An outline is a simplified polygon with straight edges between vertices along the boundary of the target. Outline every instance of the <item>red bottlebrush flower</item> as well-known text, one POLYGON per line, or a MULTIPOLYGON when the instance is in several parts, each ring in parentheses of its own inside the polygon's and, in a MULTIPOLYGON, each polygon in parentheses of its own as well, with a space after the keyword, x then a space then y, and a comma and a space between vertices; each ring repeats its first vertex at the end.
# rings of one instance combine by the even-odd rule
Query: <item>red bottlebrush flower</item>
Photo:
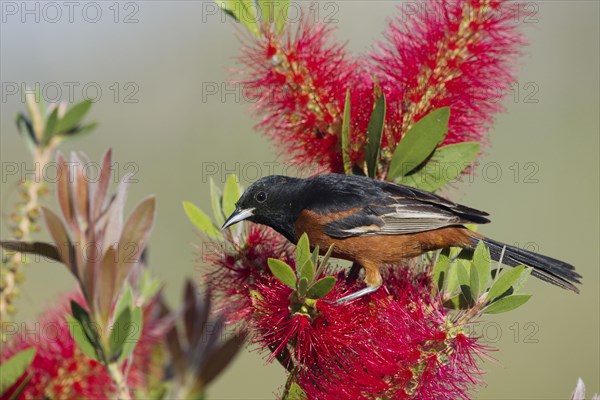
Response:
POLYGON ((294 261, 294 248, 285 238, 271 229, 261 225, 251 224, 238 244, 233 239, 225 243, 215 242, 204 242, 199 261, 203 264, 201 268, 203 272, 201 278, 216 296, 217 309, 224 311, 229 321, 234 322, 246 319, 252 311, 251 292, 259 282, 263 282, 269 278, 270 274, 267 270, 267 258, 278 258, 292 265, 294 261))
POLYGON ((289 299, 292 290, 275 279, 271 279, 256 286, 254 324, 259 335, 254 339, 264 348, 268 348, 274 353, 270 358, 287 352, 294 364, 297 381, 310 399, 349 399, 381 397, 386 398, 464 398, 481 375, 473 358, 484 349, 458 326, 454 326, 446 314, 439 298, 431 296, 431 284, 425 274, 417 274, 406 269, 390 270, 384 287, 372 294, 341 306, 330 303, 350 291, 356 290, 355 284, 347 285, 341 276, 334 288, 325 298, 317 301, 315 307, 294 312, 289 299))
MULTIPOLYGON (((345 54, 343 46, 333 42, 330 29, 323 25, 310 23, 302 19, 295 34, 290 34, 283 38, 268 32, 260 40, 247 45, 239 61, 247 67, 246 77, 243 81, 247 97, 257 100, 253 109, 262 119, 259 126, 299 163, 315 165, 329 171, 340 172, 342 168, 341 146, 340 135, 346 90, 351 89, 356 116, 364 114, 363 118, 353 118, 359 130, 364 132, 372 109, 373 88, 370 74, 362 68, 360 63, 345 54)), ((356 159, 362 155, 350 154, 356 159)))
POLYGON ((514 79, 515 61, 519 53, 518 49, 525 41, 516 30, 518 23, 515 11, 518 4, 505 1, 467 0, 456 2, 444 0, 437 2, 417 2, 402 10, 402 15, 391 22, 386 36, 387 41, 376 46, 379 50, 372 56, 376 63, 375 67, 382 72, 381 84, 390 104, 396 104, 388 108, 392 123, 388 145, 394 146, 411 125, 434 109, 450 105, 452 113, 445 143, 452 143, 468 141, 485 141, 484 135, 493 121, 493 114, 502 109, 500 93, 507 93, 514 79))
MULTIPOLYGON (((49 309, 36 323, 23 326, 7 344, 2 346, 0 360, 5 360, 25 349, 35 347, 36 354, 28 370, 32 377, 19 398, 28 399, 52 398, 69 399, 80 399, 84 398, 103 399, 113 398, 117 390, 104 365, 84 355, 72 338, 71 329, 65 319, 65 314, 71 314, 69 303, 73 300, 85 305, 83 297, 79 292, 62 298, 57 305, 49 309)), ((151 324, 145 324, 140 339, 133 353, 132 364, 128 369, 127 381, 130 388, 138 388, 145 387, 147 380, 154 376, 156 371, 150 370, 154 364, 151 360, 154 346, 162 342, 162 338, 156 337, 151 324)))

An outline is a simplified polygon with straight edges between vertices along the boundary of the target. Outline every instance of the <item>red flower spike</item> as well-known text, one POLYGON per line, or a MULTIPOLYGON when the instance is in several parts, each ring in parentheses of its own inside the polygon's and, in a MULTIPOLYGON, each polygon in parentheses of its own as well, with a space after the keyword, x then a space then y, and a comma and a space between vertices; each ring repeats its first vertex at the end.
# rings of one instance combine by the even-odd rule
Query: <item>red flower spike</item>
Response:
POLYGON ((294 248, 286 239, 271 229, 260 225, 253 224, 248 226, 248 232, 234 250, 224 248, 221 243, 205 243, 202 249, 209 250, 204 254, 200 254, 202 264, 207 265, 201 267, 203 274, 201 280, 207 284, 215 294, 217 304, 216 309, 225 312, 230 323, 248 319, 253 310, 251 292, 257 284, 267 281, 271 275, 267 270, 267 258, 277 258, 293 266, 294 262, 294 248))
POLYGON ((289 296, 292 290, 273 278, 256 285, 255 308, 253 323, 257 334, 254 341, 271 352, 270 361, 286 349, 296 366, 299 383, 310 399, 344 399, 371 398, 375 395, 396 398, 463 398, 479 379, 480 373, 475 362, 476 355, 484 349, 477 344, 476 339, 469 337, 457 327, 453 327, 439 299, 430 297, 431 288, 429 279, 424 275, 402 269, 388 273, 385 287, 370 295, 340 306, 332 302, 357 287, 348 287, 341 278, 328 296, 316 302, 316 316, 291 313, 289 296))
POLYGON ((374 67, 382 72, 381 83, 389 103, 397 106, 390 106, 391 136, 384 145, 393 147, 411 125, 434 109, 450 105, 452 112, 449 129, 445 144, 475 140, 485 144, 485 134, 493 121, 493 115, 503 109, 500 101, 503 93, 507 93, 514 78, 514 64, 524 39, 516 30, 518 23, 515 17, 515 8, 519 4, 503 1, 467 0, 456 3, 448 0, 437 2, 416 4, 415 13, 403 13, 403 17, 392 21, 386 34, 386 41, 377 45, 378 51, 372 56, 376 63, 374 67))
MULTIPOLYGON (((79 293, 60 298, 59 304, 49 309, 36 323, 25 328, 1 348, 0 360, 5 360, 25 349, 32 347, 36 347, 36 354, 27 371, 32 377, 19 398, 26 399, 54 398, 69 399, 80 399, 84 398, 103 399, 113 398, 116 392, 116 388, 106 370, 105 366, 83 354, 73 339, 64 316, 71 313, 69 304, 72 299, 84 305, 83 295, 79 293)), ((162 338, 152 335, 153 324, 148 319, 144 325, 140 339, 133 353, 133 361, 127 376, 128 386, 132 389, 146 387, 146 381, 153 378, 153 372, 148 370, 153 364, 150 360, 155 346, 162 342, 162 338)))

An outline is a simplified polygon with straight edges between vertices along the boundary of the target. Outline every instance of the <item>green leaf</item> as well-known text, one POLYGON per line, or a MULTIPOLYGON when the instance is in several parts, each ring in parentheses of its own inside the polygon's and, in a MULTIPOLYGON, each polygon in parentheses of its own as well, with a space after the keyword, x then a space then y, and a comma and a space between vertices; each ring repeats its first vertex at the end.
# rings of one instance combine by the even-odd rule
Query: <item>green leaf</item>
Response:
POLYGON ((131 286, 127 283, 126 283, 123 290, 117 300, 113 314, 114 315, 118 316, 126 309, 133 309, 134 306, 133 301, 133 292, 131 286))
POLYGON ((65 138, 73 139, 74 138, 79 138, 95 129, 98 125, 99 124, 95 122, 84 125, 80 126, 79 127, 78 125, 76 129, 73 129, 65 133, 66 134, 65 138))
POLYGON ((396 181, 405 185, 432 192, 436 191, 448 183, 456 179, 472 162, 476 157, 479 151, 479 143, 475 142, 464 142, 437 148, 425 166, 415 173, 404 177, 396 181))
POLYGON ((263 21, 268 24, 274 24, 275 31, 278 35, 282 34, 287 23, 289 4, 289 0, 257 0, 257 4, 261 12, 261 16, 263 21))
POLYGON ((388 175, 388 179, 392 180, 405 175, 422 163, 435 149, 443 140, 448 130, 448 124, 450 113, 450 108, 444 107, 433 111, 415 123, 403 137, 394 152, 389 168, 388 175))
POLYGON ((468 264, 463 260, 459 260, 457 263, 457 276, 461 291, 466 299, 470 302, 473 300, 473 294, 470 285, 471 279, 470 281, 469 269, 468 264))
POLYGON ((46 124, 44 130, 44 135, 41 142, 42 146, 47 146, 53 136, 58 120, 58 106, 56 106, 46 120, 46 124))
POLYGON ((222 202, 222 193, 220 189, 216 185, 211 176, 209 180, 211 200, 211 205, 213 213, 217 226, 222 226, 225 221, 225 216, 224 216, 221 204, 222 202))
POLYGON ((215 0, 216 4, 228 14, 247 28, 255 37, 259 37, 260 33, 257 15, 253 0, 215 0))
POLYGON ((207 235, 214 238, 222 238, 222 235, 218 228, 214 225, 211 219, 201 210, 196 206, 190 202, 184 200, 183 205, 186 214, 189 220, 201 231, 207 235))
POLYGON ((446 286, 444 290, 444 297, 449 297, 455 294, 457 290, 460 286, 458 276, 458 262, 453 262, 449 264, 447 272, 446 286))
POLYGON ((24 350, 14 355, 2 363, 2 373, 0 373, 0 393, 3 394, 14 385, 25 372, 35 357, 36 350, 33 346, 24 350))
POLYGON ((293 382, 290 387, 288 392, 284 399, 287 400, 305 400, 308 398, 307 396, 301 387, 295 382, 293 382))
POLYGON ((498 300, 492 304, 483 309, 483 312, 489 314, 496 314, 505 312, 513 310, 517 308, 527 302, 531 297, 531 295, 525 294, 514 294, 502 298, 498 300))
POLYGON ((368 177, 374 178, 376 174, 379 157, 381 141, 385 121, 386 109, 386 104, 385 95, 381 95, 379 99, 376 102, 367 127, 368 135, 368 140, 365 151, 365 157, 367 164, 368 177))
POLYGON ((224 187, 222 205, 222 209, 226 217, 229 217, 236 209, 236 203, 240 197, 240 189, 235 175, 230 174, 227 179, 224 187))
POLYGON ((512 285, 516 283, 524 272, 525 268, 524 266, 518 266, 508 270, 501 274, 498 279, 494 282, 489 291, 487 297, 487 301, 491 303, 498 297, 504 293, 512 287, 512 285))
POLYGON ((308 237, 306 233, 303 233, 299 239, 296 245, 296 266, 302 267, 311 256, 310 250, 310 246, 308 237))
POLYGON ((469 309, 470 305, 468 301, 464 297, 463 293, 460 293, 447 300, 443 303, 444 307, 455 310, 462 310, 469 309))
POLYGON ((312 285, 308 290, 307 297, 313 299, 319 299, 327 295, 331 291, 334 286, 336 282, 336 278, 332 276, 327 276, 322 278, 312 285))
POLYGON ((106 361, 104 350, 101 343, 97 325, 93 323, 89 314, 84 308, 75 301, 71 299, 71 309, 73 316, 79 323, 85 336, 86 336, 88 341, 92 346, 96 355, 95 359, 107 364, 108 359, 106 361))
POLYGON ((318 265, 320 249, 318 245, 316 245, 311 255, 311 259, 313 266, 315 266, 316 267, 318 265))
POLYGON ((305 278, 309 281, 307 282, 312 282, 314 278, 315 272, 315 266, 312 260, 313 259, 309 259, 305 261, 303 265, 298 269, 298 277, 301 278, 305 278))
POLYGON ((298 292, 300 296, 305 296, 307 293, 309 281, 306 277, 300 277, 299 281, 298 282, 298 292))
POLYGON ((80 123, 83 118, 90 109, 92 104, 92 102, 88 100, 83 101, 78 103, 66 111, 65 115, 60 119, 56 125, 54 132, 57 134, 63 134, 67 132, 73 128, 80 123))
POLYGON ((434 266, 433 273, 433 281, 437 286, 438 290, 441 291, 447 276, 450 260, 446 252, 442 251, 438 256, 437 260, 434 266))
POLYGON ((129 308, 125 308, 118 316, 112 327, 109 338, 110 354, 110 361, 117 359, 121 353, 126 339, 128 338, 129 334, 131 318, 131 312, 129 308))
POLYGON ((119 362, 124 361, 133 351, 138 342, 142 332, 143 326, 143 316, 141 307, 137 307, 132 310, 131 315, 130 322, 126 328, 128 327, 126 336, 124 339, 124 341, 121 354, 119 358, 119 362))
POLYGON ((349 156, 350 150, 350 136, 351 102, 350 89, 347 89, 343 117, 341 135, 341 147, 343 163, 344 173, 347 174, 351 174, 352 170, 351 160, 349 156))
POLYGON ((479 241, 479 242, 474 252, 473 259, 472 261, 477 270, 477 274, 479 279, 478 287, 480 293, 484 292, 487 288, 488 283, 490 278, 491 264, 491 260, 489 250, 485 245, 483 241, 479 241))
POLYGON ((513 288, 515 293, 519 291, 524 285, 528 279, 532 271, 532 268, 531 268, 524 266, 524 270, 515 284, 513 284, 513 288))
POLYGON ((100 362, 102 362, 94 346, 88 337, 85 333, 82 324, 76 319, 70 315, 66 315, 67 324, 69 325, 71 335, 81 351, 90 358, 100 362))
POLYGON ((469 270, 470 278, 470 290, 473 300, 475 301, 479 298, 480 292, 480 279, 479 277, 477 268, 474 263, 470 263, 470 272, 469 270))
POLYGON ((268 261, 268 266, 274 276, 284 284, 292 289, 296 290, 296 276, 293 270, 289 265, 282 261, 277 259, 269 258, 268 261))

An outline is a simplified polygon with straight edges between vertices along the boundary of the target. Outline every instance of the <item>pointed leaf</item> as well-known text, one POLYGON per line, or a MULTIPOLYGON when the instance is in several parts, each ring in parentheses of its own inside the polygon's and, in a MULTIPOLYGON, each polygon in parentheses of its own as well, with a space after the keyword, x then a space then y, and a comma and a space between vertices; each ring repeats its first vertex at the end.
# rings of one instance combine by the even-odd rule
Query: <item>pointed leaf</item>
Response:
POLYGON ((308 288, 309 282, 307 278, 305 277, 300 277, 298 281, 298 294, 302 297, 306 296, 308 288))
POLYGON ((327 276, 322 278, 310 287, 307 293, 307 297, 313 299, 319 299, 325 297, 332 289, 335 285, 336 281, 336 278, 332 276, 327 276))
POLYGON ((381 142, 385 120, 386 112, 386 104, 385 95, 381 95, 376 102, 367 128, 368 134, 368 141, 365 150, 365 157, 367 165, 368 176, 372 178, 376 177, 377 168, 379 157, 381 142))
POLYGON ((41 242, 32 242, 10 241, 0 241, 0 246, 7 250, 22 253, 37 254, 52 260, 57 261, 63 263, 58 248, 54 245, 49 243, 41 242))
POLYGON ((283 400, 306 400, 309 398, 308 397, 301 387, 300 387, 298 383, 294 382, 290 385, 290 387, 286 395, 283 400))
POLYGON ((143 318, 142 311, 141 307, 137 307, 132 310, 131 317, 129 324, 127 324, 128 329, 127 334, 122 347, 122 351, 119 358, 119 362, 123 362, 133 351, 135 347, 139 341, 143 327, 143 318))
POLYGON ((325 255, 322 257, 317 270, 315 273, 315 276, 320 276, 320 275, 327 266, 327 264, 333 252, 334 244, 330 245, 325 255))
POLYGON ((450 260, 447 254, 443 252, 440 252, 434 266, 433 273, 433 281, 437 286, 438 290, 441 291, 447 276, 450 260))
POLYGON ((483 309, 483 312, 489 314, 496 314, 505 312, 513 310, 517 308, 527 302, 532 296, 528 294, 514 294, 502 298, 496 301, 483 309))
POLYGON ((60 218, 49 209, 43 206, 41 208, 49 231, 59 252, 60 259, 71 271, 75 277, 81 280, 83 277, 77 267, 75 260, 73 256, 74 250, 71 245, 71 242, 65 227, 60 218))
POLYGON ((113 315, 119 316, 126 308, 134 309, 133 297, 133 293, 130 285, 126 284, 119 296, 113 313, 113 315))
POLYGON ((498 297, 504 293, 512 287, 512 285, 516 283, 525 270, 525 266, 518 266, 511 269, 505 271, 493 284, 488 293, 487 297, 487 301, 491 303, 498 297))
POLYGON ((271 0, 257 0, 257 4, 261 12, 260 13, 263 23, 269 26, 274 26, 276 35, 281 35, 287 23, 289 4, 289 0, 279 0, 275 1, 271 0))
POLYGON ((218 227, 222 226, 225 221, 225 216, 224 216, 221 204, 222 204, 222 193, 220 189, 216 185, 211 176, 209 182, 210 187, 211 203, 214 218, 218 227))
POLYGON ((444 298, 452 297, 460 287, 458 276, 458 262, 450 262, 447 272, 447 278, 445 282, 444 294, 444 298))
POLYGON ((118 262, 115 247, 110 246, 102 258, 100 273, 99 311, 103 322, 106 326, 110 314, 117 290, 116 279, 118 272, 118 262))
POLYGON ((344 173, 347 174, 351 174, 352 170, 352 166, 350 158, 350 134, 351 112, 351 102, 350 89, 347 89, 342 123, 341 134, 341 147, 343 163, 344 173))
POLYGON ((532 271, 532 268, 525 266, 524 265, 524 270, 521 274, 519 278, 516 283, 512 285, 513 289, 516 294, 524 285, 528 279, 532 271))
POLYGON ((112 361, 118 358, 123 350, 123 346, 125 342, 129 336, 131 317, 131 312, 129 308, 125 308, 118 316, 112 327, 109 338, 110 354, 110 360, 112 361))
POLYGON ((3 394, 17 382, 25 372, 34 359, 36 352, 36 348, 30 347, 14 355, 7 360, 2 362, 2 373, 0 373, 0 393, 3 394))
POLYGON ((74 105, 74 106, 67 110, 65 114, 58 122, 55 129, 56 134, 63 134, 67 132, 81 122, 83 118, 91 108, 92 102, 88 100, 84 100, 74 105))
POLYGON ((280 281, 292 289, 296 290, 296 276, 293 270, 289 265, 282 261, 277 259, 269 258, 268 261, 268 266, 273 275, 280 281))
POLYGON ((47 146, 53 136, 58 120, 58 114, 59 106, 55 107, 47 118, 44 130, 44 135, 41 142, 42 146, 47 146))
POLYGON ((214 225, 211 219, 201 210, 196 206, 190 202, 184 201, 183 206, 186 214, 189 220, 202 232, 208 236, 219 239, 222 238, 222 235, 218 228, 214 225))
POLYGON ((228 340, 217 349, 211 353, 207 361, 201 371, 197 379, 204 387, 208 384, 224 370, 228 366, 244 345, 246 337, 246 333, 243 333, 236 335, 228 340))
POLYGON ((473 265, 477 268, 477 272, 479 280, 478 286, 480 294, 487 289, 489 280, 491 275, 491 260, 489 250, 485 245, 483 241, 479 241, 479 242, 474 252, 473 259, 473 265))
POLYGON ((223 192, 223 196, 222 209, 224 213, 227 217, 231 215, 235 210, 236 208, 236 203, 240 197, 240 193, 239 186, 237 182, 236 176, 232 174, 228 176, 225 185, 223 192))
POLYGON ((470 305, 468 301, 464 297, 463 293, 460 293, 447 300, 443 303, 444 307, 455 310, 462 310, 469 309, 470 305))
POLYGON ((71 185, 72 179, 69 168, 66 163, 64 158, 61 153, 58 153, 57 158, 58 173, 57 190, 58 199, 61 210, 67 224, 75 229, 76 227, 71 189, 71 185))
POLYGON ((475 302, 479 297, 480 293, 480 277, 479 277, 477 268, 474 263, 470 263, 470 268, 469 272, 470 278, 470 284, 469 284, 472 297, 472 298, 475 302))
POLYGON ((464 142, 462 143, 452 144, 436 149, 426 165, 416 173, 395 180, 397 182, 409 186, 432 192, 436 191, 448 183, 458 178, 463 171, 471 164, 478 154, 480 145, 476 142, 464 142))
POLYGON ((473 300, 473 294, 471 290, 470 283, 469 267, 464 260, 459 260, 457 263, 457 276, 461 291, 466 299, 470 302, 473 300))
POLYGON ((215 0, 218 6, 237 21, 241 23, 256 37, 260 36, 258 21, 256 10, 254 7, 253 0, 215 0))
POLYGON ((80 322, 70 315, 66 315, 67 323, 70 329, 70 333, 81 351, 90 358, 95 360, 101 362, 100 358, 99 358, 94 346, 90 341, 86 334, 85 334, 83 326, 80 322))
POLYGON ((43 106, 43 100, 39 91, 33 92, 27 91, 25 95, 26 103, 34 132, 36 141, 38 143, 41 141, 45 124, 43 113, 41 109, 43 106))
POLYGON ((406 175, 424 161, 435 149, 443 140, 448 130, 448 125, 450 114, 450 107, 442 107, 431 112, 415 123, 403 137, 395 150, 390 164, 387 178, 391 180, 406 175))
POLYGON ((112 149, 109 148, 104 154, 95 192, 92 207, 92 220, 97 220, 106 201, 106 197, 110 183, 110 180, 112 176, 112 149))
POLYGON ((75 153, 72 153, 71 158, 71 165, 73 168, 75 183, 74 189, 71 194, 73 198, 75 207, 74 208, 77 222, 79 226, 83 227, 87 226, 89 220, 90 204, 90 199, 89 197, 90 193, 88 181, 84 171, 84 164, 80 161, 75 153))
POLYGON ((310 246, 308 236, 306 233, 303 233, 299 239, 296 245, 296 266, 302 267, 311 256, 310 250, 310 246))

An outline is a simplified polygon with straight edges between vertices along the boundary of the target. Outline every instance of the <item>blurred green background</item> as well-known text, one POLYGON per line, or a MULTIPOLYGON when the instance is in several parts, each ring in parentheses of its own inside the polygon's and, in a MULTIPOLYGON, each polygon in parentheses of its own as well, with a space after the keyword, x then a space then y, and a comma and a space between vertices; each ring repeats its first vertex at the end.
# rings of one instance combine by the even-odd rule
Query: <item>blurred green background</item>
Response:
MULTIPOLYGON (((209 209, 208 175, 222 183, 226 173, 240 173, 245 184, 270 171, 268 162, 275 162, 272 173, 283 173, 285 169, 274 148, 252 128, 253 122, 239 87, 225 86, 240 49, 232 22, 212 13, 212 4, 195 1, 155 1, 76 3, 72 16, 60 1, 61 18, 42 2, 2 2, 1 51, 1 84, 2 236, 7 235, 5 214, 15 199, 16 176, 5 176, 4 165, 30 159, 14 125, 14 113, 25 109, 21 93, 9 94, 8 87, 39 83, 51 99, 60 94, 63 100, 78 101, 85 95, 98 98, 88 118, 100 122, 100 127, 91 135, 68 144, 64 150, 83 150, 95 161, 110 145, 122 176, 136 167, 138 183, 131 185, 128 209, 149 192, 158 195, 158 219, 150 245, 151 269, 165 281, 169 303, 178 304, 184 278, 198 274, 190 244, 197 240, 182 210, 181 200, 189 200, 209 209), (40 6, 39 13, 26 14, 22 8, 34 9, 40 6), (16 14, 6 7, 11 4, 18 9, 16 14)), ((498 361, 484 363, 487 384, 475 397, 486 399, 567 399, 581 376, 591 392, 600 392, 599 301, 599 25, 600 3, 593 1, 531 1, 531 14, 524 31, 529 40, 516 83, 506 99, 507 112, 499 115, 490 139, 492 144, 470 184, 462 184, 453 198, 492 214, 493 223, 481 228, 481 232, 505 242, 537 245, 540 252, 573 263, 584 277, 582 293, 578 296, 531 279, 525 291, 536 294, 527 305, 506 315, 484 317, 473 329, 499 351, 492 354, 498 361)), ((396 12, 397 1, 318 2, 313 6, 320 20, 328 18, 337 29, 334 35, 356 53, 366 52, 384 29, 388 18, 396 12)), ((210 399, 270 399, 286 379, 278 364, 267 364, 258 352, 246 350, 209 390, 210 399)), ((60 294, 72 289, 74 281, 65 268, 41 262, 27 267, 23 295, 18 303, 18 322, 33 318, 60 294)))

